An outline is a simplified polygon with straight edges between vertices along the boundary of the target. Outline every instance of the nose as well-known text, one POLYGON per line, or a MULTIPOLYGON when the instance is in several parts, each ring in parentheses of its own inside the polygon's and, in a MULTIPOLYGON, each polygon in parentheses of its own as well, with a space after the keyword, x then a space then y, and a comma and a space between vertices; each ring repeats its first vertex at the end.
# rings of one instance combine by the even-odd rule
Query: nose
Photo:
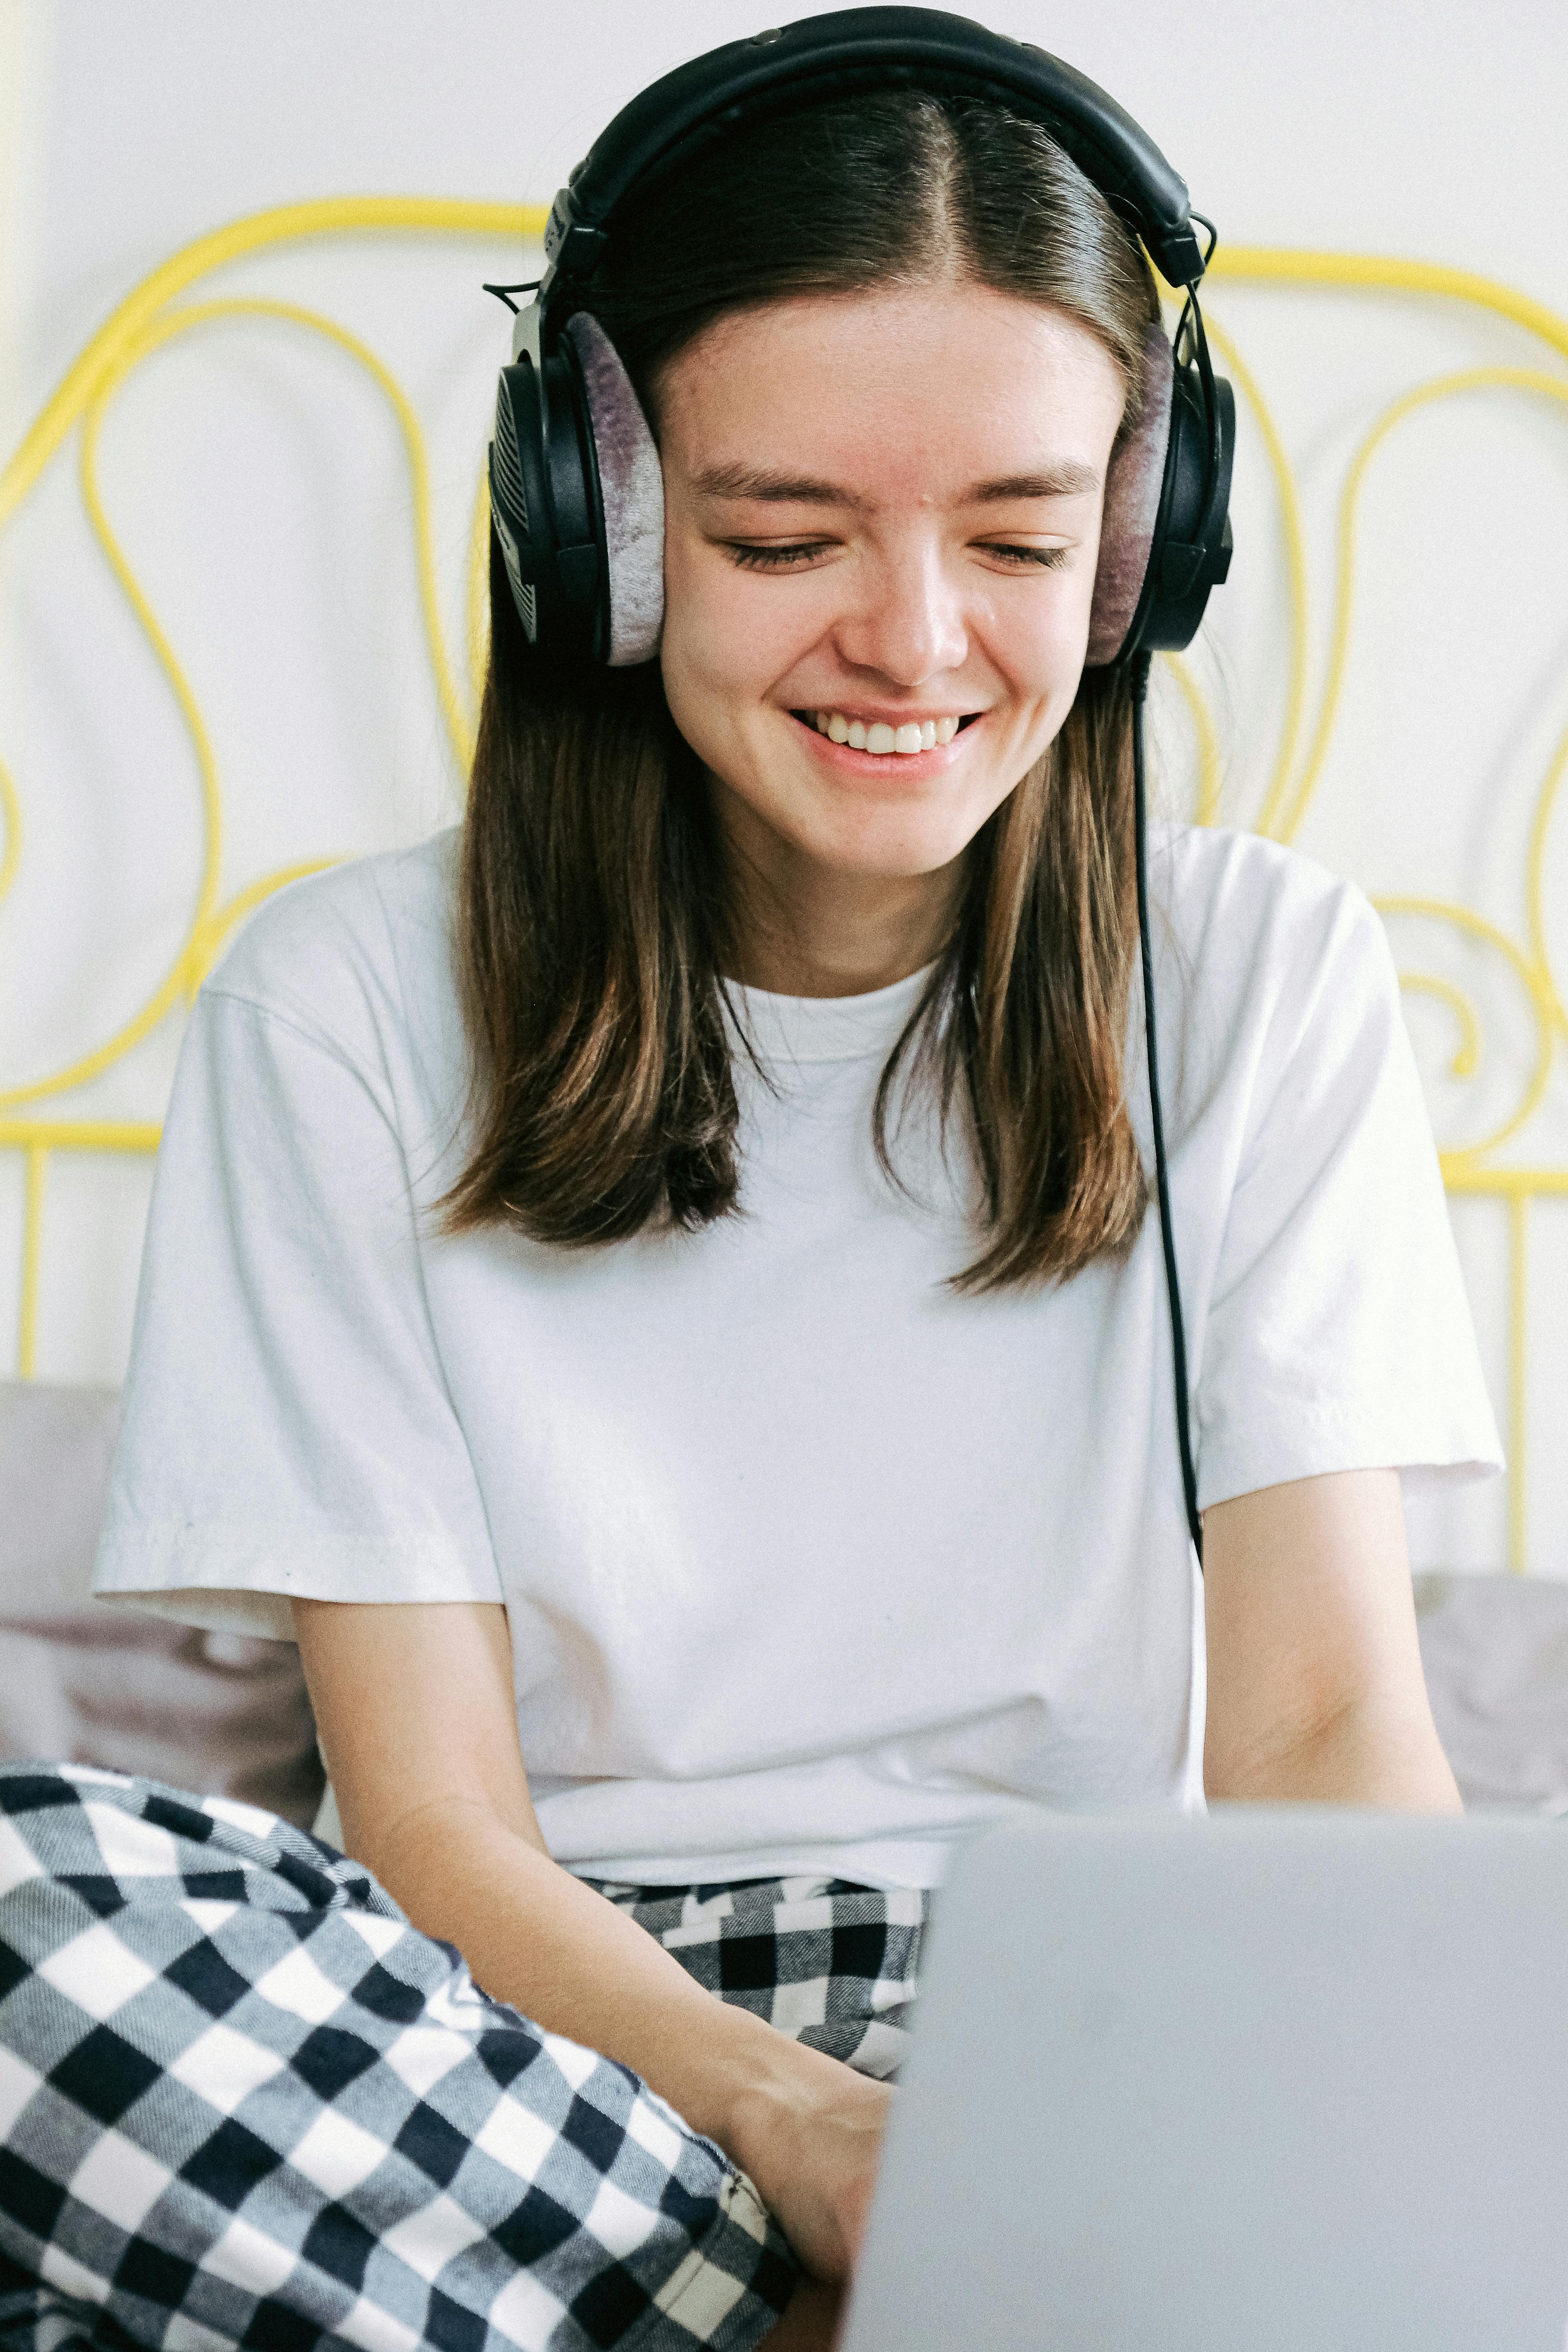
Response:
POLYGON ((874 673, 900 688, 910 689, 962 665, 968 652, 968 638, 958 585, 947 575, 939 549, 928 546, 885 552, 863 568, 854 607, 843 616, 835 634, 838 656, 852 667, 874 673))

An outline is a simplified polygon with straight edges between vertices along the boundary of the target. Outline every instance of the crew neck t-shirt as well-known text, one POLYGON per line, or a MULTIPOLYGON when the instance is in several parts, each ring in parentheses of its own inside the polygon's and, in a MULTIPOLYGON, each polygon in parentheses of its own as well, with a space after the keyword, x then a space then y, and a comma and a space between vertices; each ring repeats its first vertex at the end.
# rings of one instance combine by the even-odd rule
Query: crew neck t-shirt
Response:
MULTIPOLYGON (((293 885, 258 914, 201 992, 184 1046, 156 1174, 122 1432, 99 1561, 98 1588, 208 1627, 288 1637, 291 1595, 363 1602, 503 1601, 509 1613, 521 1750, 550 1850, 581 1874, 661 1885, 802 1873, 896 1886, 936 1884, 959 1840, 1031 1806, 1201 1801, 1203 1601, 1184 1518, 1158 1219, 1152 1207, 1131 1250, 1055 1286, 965 1297, 950 1281, 976 1255, 967 1154, 911 1091, 892 1133, 897 1184, 878 1165, 871 1108, 883 1062, 921 992, 923 974, 861 997, 808 1001, 733 991, 755 1056, 737 1051, 741 1212, 705 1227, 574 1252, 494 1229, 452 1237, 437 1207, 464 1166, 468 1062, 453 969, 454 835, 293 885)), ((1152 844, 1162 1066, 1201 1505, 1313 1474, 1392 1465, 1415 1478, 1475 1474, 1500 1457, 1383 929, 1362 896, 1300 856, 1245 835, 1173 827, 1152 844)), ((1150 1164, 1146 1074, 1137 1013, 1126 1063, 1131 1116, 1150 1164)))

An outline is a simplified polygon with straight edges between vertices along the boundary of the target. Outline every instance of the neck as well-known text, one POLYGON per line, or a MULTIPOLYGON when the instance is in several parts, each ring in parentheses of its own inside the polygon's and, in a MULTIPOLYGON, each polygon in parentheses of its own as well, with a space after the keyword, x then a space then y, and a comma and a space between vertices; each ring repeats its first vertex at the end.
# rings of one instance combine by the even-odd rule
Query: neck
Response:
POLYGON ((929 874, 893 877, 828 869, 765 824, 716 778, 711 789, 723 846, 729 910, 727 974, 745 985, 775 993, 806 997, 851 997, 890 985, 932 962, 947 941, 963 881, 963 859, 929 874))

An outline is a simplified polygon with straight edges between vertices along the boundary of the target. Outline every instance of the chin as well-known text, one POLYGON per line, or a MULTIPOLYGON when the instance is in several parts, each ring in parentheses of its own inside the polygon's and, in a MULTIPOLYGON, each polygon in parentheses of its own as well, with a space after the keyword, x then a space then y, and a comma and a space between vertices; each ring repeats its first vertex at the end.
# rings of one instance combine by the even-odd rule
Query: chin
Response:
POLYGON ((972 827, 902 825, 869 825, 837 838, 819 837, 798 845, 820 867, 848 877, 890 881, 912 880, 942 871, 962 856, 984 821, 981 816, 972 827))
POLYGON ((793 824, 775 800, 773 822, 791 834, 798 848, 829 869, 889 879, 910 878, 937 872, 958 859, 1028 772, 1026 766, 1016 776, 975 772, 963 777, 962 794, 952 789, 958 780, 922 786, 902 797, 855 786, 826 795, 816 789, 795 803, 793 824))

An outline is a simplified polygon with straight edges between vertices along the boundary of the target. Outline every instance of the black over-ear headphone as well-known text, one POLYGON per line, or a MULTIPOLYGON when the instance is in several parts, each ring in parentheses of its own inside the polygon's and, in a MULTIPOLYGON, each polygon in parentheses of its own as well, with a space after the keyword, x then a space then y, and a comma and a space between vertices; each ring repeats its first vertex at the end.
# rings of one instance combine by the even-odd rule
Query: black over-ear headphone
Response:
POLYGON ((1147 135, 1104 91, 1059 59, 954 15, 911 6, 865 6, 814 16, 721 47, 679 68, 640 92, 607 126, 555 198, 545 234, 546 272, 514 327, 511 364, 501 370, 489 463, 492 524, 523 631, 542 651, 620 667, 654 656, 663 618, 663 484, 651 433, 618 355, 592 312, 592 280, 627 202, 745 125, 849 93, 904 89, 989 100, 1043 126, 1093 183, 1186 302, 1173 343, 1151 328, 1141 405, 1124 423, 1108 473, 1087 665, 1128 664, 1139 714, 1135 732, 1139 903, 1157 1184, 1175 1356, 1177 1422, 1188 1522, 1201 1558, 1182 1323, 1159 1094, 1147 902, 1142 702, 1150 654, 1186 646, 1198 627, 1211 589, 1227 577, 1232 542, 1227 512, 1236 432, 1232 389, 1213 372, 1195 291, 1214 247, 1200 248, 1184 184, 1147 135))
POLYGON ((618 357, 591 314, 593 278, 627 201, 745 124, 855 91, 906 89, 990 99, 1047 128, 1141 239, 1166 280, 1189 295, 1174 350, 1156 330, 1150 338, 1144 401, 1121 435, 1108 482, 1088 659, 1091 666, 1188 643, 1229 562, 1228 500, 1234 437, 1231 388, 1213 373, 1194 292, 1207 261, 1194 229, 1185 185, 1148 137, 1104 92, 1059 59, 958 16, 918 7, 875 5, 820 16, 727 45, 681 66, 641 92, 608 125, 555 198, 546 232, 547 273, 515 326, 512 364, 501 371, 489 471, 494 526, 524 632, 539 647, 618 667, 653 655, 662 614, 662 497, 652 439, 618 357))

